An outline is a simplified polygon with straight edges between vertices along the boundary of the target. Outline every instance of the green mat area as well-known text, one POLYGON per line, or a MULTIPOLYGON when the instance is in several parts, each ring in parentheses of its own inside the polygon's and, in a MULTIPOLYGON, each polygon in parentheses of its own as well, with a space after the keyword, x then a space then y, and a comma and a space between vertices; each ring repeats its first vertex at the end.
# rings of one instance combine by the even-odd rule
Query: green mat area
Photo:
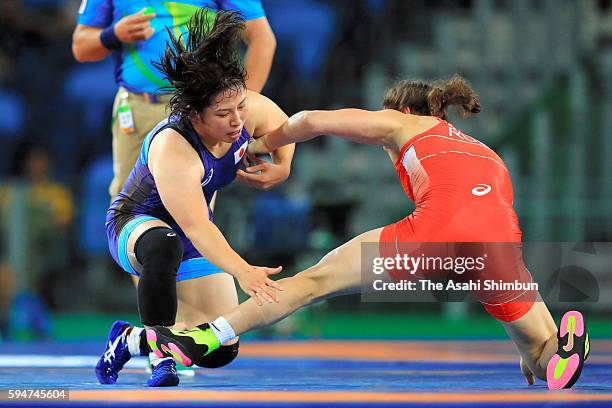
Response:
MULTIPOLYGON (((301 312, 270 328, 249 333, 243 338, 278 339, 326 338, 333 339, 496 339, 506 339, 507 335, 499 323, 487 315, 470 316, 465 319, 455 320, 445 318, 439 314, 425 314, 413 315, 404 313, 400 314, 364 313, 333 313, 301 312)), ((58 340, 93 340, 104 339, 111 324, 118 319, 134 322, 138 321, 138 315, 94 314, 83 313, 81 314, 59 314, 53 316, 53 339, 58 340)), ((600 317, 586 317, 591 338, 612 338, 612 326, 610 318, 600 317)))

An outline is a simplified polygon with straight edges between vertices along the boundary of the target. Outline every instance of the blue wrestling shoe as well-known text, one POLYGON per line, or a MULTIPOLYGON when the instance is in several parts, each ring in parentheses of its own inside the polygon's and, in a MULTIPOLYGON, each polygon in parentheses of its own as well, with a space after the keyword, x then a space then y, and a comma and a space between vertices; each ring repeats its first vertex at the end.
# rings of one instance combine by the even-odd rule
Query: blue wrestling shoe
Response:
POLYGON ((128 348, 127 337, 127 330, 134 327, 133 325, 128 322, 119 320, 114 322, 108 335, 106 348, 104 353, 100 358, 95 369, 95 373, 97 378, 101 384, 115 384, 117 380, 119 371, 122 369, 126 362, 130 360, 131 356, 128 348))
MULTIPOLYGON (((176 367, 177 374, 181 377, 194 377, 196 374, 194 369, 190 367, 188 367, 178 364, 176 367)), ((149 357, 149 362, 150 363, 145 366, 145 371, 149 374, 153 373, 152 372, 151 368, 152 366, 150 362, 150 358, 149 357)))
POLYGON ((172 358, 168 358, 163 360, 158 364, 152 367, 152 374, 150 378, 147 382, 147 386, 152 387, 156 387, 177 386, 179 383, 179 378, 176 369, 175 363, 172 358))

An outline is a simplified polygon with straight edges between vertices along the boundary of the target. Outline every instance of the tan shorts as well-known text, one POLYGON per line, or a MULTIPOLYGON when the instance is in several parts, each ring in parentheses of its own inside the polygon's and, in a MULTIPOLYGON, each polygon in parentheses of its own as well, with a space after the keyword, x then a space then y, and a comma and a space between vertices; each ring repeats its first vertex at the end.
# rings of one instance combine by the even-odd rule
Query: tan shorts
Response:
POLYGON ((121 100, 120 97, 121 93, 127 91, 123 88, 119 88, 114 101, 112 120, 112 137, 113 165, 114 177, 109 187, 109 193, 112 201, 119 193, 122 189, 131 171, 137 160, 144 139, 148 133, 155 125, 170 114, 166 111, 166 105, 170 98, 170 95, 159 96, 159 102, 155 103, 148 102, 145 95, 129 93, 128 101, 131 106, 134 122, 135 132, 127 134, 121 130, 117 118, 117 110, 121 100))

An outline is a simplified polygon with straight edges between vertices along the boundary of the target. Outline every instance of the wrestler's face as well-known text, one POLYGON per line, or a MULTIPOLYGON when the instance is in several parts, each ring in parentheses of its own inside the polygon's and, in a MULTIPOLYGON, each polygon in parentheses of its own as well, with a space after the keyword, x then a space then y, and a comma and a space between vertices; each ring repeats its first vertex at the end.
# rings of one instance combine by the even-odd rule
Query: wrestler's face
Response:
POLYGON ((239 138, 244 125, 248 109, 247 106, 247 94, 246 89, 242 88, 237 90, 233 89, 220 92, 213 100, 213 104, 202 111, 198 117, 201 124, 201 129, 207 136, 216 140, 225 142, 232 143, 239 138))

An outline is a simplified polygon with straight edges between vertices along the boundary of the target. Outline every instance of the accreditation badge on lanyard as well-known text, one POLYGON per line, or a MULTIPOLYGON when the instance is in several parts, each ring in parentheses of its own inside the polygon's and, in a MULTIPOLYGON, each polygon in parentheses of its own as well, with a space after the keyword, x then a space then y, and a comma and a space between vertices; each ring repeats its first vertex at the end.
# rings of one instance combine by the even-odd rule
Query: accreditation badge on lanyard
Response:
POLYGON ((78 13, 79 15, 83 14, 87 6, 87 0, 82 0, 79 8, 78 13))
POLYGON ((135 128, 133 114, 131 106, 128 100, 128 92, 122 92, 120 96, 121 100, 118 109, 118 114, 119 126, 122 131, 127 134, 135 133, 135 128))

